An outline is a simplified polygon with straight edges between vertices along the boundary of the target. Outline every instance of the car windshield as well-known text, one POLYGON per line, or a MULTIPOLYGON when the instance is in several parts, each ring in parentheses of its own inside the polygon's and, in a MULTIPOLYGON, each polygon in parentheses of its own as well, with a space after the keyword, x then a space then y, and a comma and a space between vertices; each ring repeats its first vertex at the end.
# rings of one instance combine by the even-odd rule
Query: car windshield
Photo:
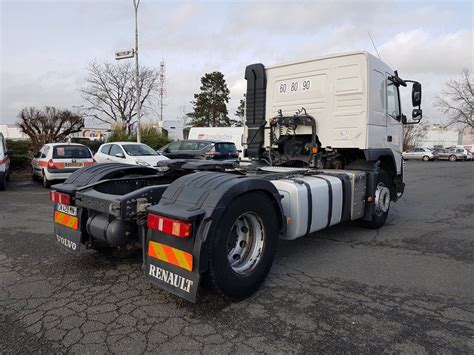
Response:
POLYGON ((83 159, 92 158, 91 154, 88 148, 83 146, 67 145, 62 146, 55 146, 53 150, 53 159, 83 159))
POLYGON ((234 143, 216 143, 215 146, 215 150, 220 153, 234 153, 237 151, 236 147, 234 143))
POLYGON ((154 156, 158 155, 153 149, 148 146, 144 144, 125 144, 127 145, 123 145, 123 148, 128 155, 133 156, 154 156))

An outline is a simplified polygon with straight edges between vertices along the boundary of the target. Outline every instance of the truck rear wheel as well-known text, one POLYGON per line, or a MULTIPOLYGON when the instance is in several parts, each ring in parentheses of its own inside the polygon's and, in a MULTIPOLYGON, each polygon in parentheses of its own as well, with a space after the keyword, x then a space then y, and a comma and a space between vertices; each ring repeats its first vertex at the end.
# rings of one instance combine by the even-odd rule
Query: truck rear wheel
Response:
POLYGON ((264 281, 271 267, 276 251, 279 233, 278 221, 274 206, 271 201, 263 192, 252 192, 239 197, 231 203, 218 223, 210 247, 208 279, 210 286, 226 297, 235 301, 244 299, 252 295, 264 281))
POLYGON ((374 200, 374 206, 370 222, 365 220, 361 221, 363 226, 372 229, 376 229, 380 228, 384 225, 388 215, 390 207, 391 196, 390 195, 390 187, 391 183, 389 177, 385 171, 381 170, 378 175, 376 185, 374 200))

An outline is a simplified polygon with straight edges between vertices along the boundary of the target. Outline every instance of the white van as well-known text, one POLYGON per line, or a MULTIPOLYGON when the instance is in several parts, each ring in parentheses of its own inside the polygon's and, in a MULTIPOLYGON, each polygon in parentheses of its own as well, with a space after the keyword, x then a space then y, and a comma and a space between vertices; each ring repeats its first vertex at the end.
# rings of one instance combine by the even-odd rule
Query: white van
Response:
POLYGON ((242 140, 244 131, 244 127, 192 127, 190 130, 188 139, 197 140, 207 140, 222 141, 233 142, 239 151, 239 155, 242 160, 243 156, 243 147, 242 140))
POLYGON ((0 133, 0 190, 5 190, 7 180, 9 179, 9 175, 10 159, 7 148, 5 139, 2 133, 0 133))

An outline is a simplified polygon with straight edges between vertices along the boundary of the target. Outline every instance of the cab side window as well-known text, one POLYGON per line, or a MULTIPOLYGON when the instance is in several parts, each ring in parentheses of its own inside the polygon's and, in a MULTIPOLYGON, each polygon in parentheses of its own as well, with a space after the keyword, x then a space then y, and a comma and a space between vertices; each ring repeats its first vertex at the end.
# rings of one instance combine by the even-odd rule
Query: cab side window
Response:
POLYGON ((400 121, 401 117, 400 108, 398 87, 389 80, 387 80, 388 85, 387 86, 387 114, 397 121, 400 121))

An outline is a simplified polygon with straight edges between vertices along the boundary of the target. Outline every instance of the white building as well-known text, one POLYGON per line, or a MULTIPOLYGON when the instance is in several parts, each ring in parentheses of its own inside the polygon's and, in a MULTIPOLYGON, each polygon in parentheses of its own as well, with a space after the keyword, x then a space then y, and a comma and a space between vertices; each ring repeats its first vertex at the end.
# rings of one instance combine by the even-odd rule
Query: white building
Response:
POLYGON ((438 124, 434 124, 426 129, 426 136, 420 140, 419 147, 446 147, 464 144, 463 139, 463 130, 451 128, 445 128, 438 124))
POLYGON ((18 140, 27 140, 28 136, 22 132, 20 128, 14 124, 0 124, 0 133, 2 133, 5 138, 5 139, 18 140))

